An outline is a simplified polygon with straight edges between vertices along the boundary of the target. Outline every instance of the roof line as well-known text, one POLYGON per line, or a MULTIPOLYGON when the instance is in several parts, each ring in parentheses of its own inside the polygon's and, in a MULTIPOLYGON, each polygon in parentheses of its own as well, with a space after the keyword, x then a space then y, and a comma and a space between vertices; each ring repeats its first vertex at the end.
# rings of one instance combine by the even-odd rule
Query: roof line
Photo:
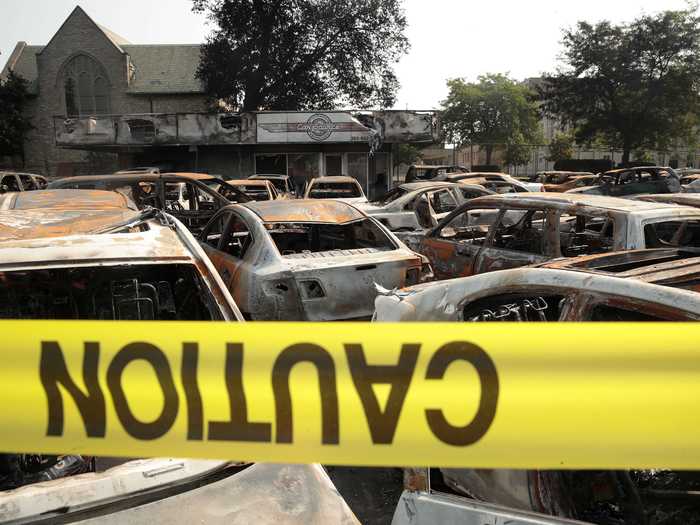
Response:
POLYGON ((67 23, 73 16, 77 12, 81 13, 86 16, 89 21, 94 25, 96 29, 102 33, 109 42, 122 54, 126 54, 124 50, 108 35, 102 27, 98 24, 78 5, 73 10, 64 21, 56 32, 49 41, 44 47, 38 54, 42 53, 50 46, 53 41, 62 30, 67 23))
POLYGON ((6 78, 12 70, 13 71, 21 55, 28 45, 26 41, 18 41, 13 51, 10 55, 6 64, 0 73, 0 78, 6 78))

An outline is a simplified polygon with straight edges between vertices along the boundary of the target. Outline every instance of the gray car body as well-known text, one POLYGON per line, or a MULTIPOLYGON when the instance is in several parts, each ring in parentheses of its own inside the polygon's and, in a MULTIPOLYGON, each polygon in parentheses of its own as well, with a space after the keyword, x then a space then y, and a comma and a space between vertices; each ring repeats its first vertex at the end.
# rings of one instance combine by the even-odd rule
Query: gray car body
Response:
POLYGON ((250 203, 229 206, 218 212, 200 236, 200 242, 212 261, 246 317, 256 320, 307 320, 320 321, 371 318, 376 283, 390 289, 405 286, 408 269, 417 269, 419 276, 423 262, 419 255, 410 250, 380 223, 347 203, 331 200, 287 200, 282 201, 250 203), (394 250, 376 250, 368 248, 287 255, 282 255, 267 230, 266 224, 281 223, 308 223, 341 224, 366 219, 373 221, 378 228, 384 232, 394 246, 394 250), (252 240, 240 258, 225 251, 224 247, 228 242, 226 230, 218 241, 210 233, 219 220, 228 225, 231 218, 242 221, 252 240), (303 294, 302 287, 311 282, 316 282, 324 294, 320 297, 309 298, 303 294))

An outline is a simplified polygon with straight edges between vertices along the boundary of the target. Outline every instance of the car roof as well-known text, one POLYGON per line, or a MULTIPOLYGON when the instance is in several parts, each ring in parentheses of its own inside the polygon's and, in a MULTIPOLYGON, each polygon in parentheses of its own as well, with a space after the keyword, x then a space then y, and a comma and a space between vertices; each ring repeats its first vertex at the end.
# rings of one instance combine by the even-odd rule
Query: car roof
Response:
POLYGON ((8 193, 0 195, 0 210, 60 209, 71 210, 127 209, 131 207, 129 200, 123 194, 113 191, 69 189, 48 189, 23 192, 8 193))
POLYGON ((186 178, 196 180, 207 180, 212 179, 218 177, 208 174, 204 173, 182 172, 166 172, 160 174, 165 177, 170 176, 174 176, 186 178))
POLYGON ((552 193, 526 192, 528 193, 505 194, 480 197, 469 202, 471 206, 486 204, 498 206, 503 205, 515 207, 531 208, 541 206, 560 209, 564 211, 574 209, 578 207, 588 207, 627 212, 661 210, 673 208, 678 208, 678 206, 668 204, 647 202, 606 196, 571 193, 552 193))
POLYGON ((313 178, 310 183, 317 183, 321 182, 326 183, 345 183, 349 182, 353 183, 357 183, 357 180, 355 178, 347 176, 323 176, 321 177, 313 178))
MULTIPOLYGON (((0 250, 3 267, 24 267, 36 264, 41 265, 73 266, 80 262, 101 261, 120 264, 129 259, 138 259, 150 262, 194 262, 196 258, 175 229, 161 224, 157 219, 147 220, 148 230, 131 233, 88 233, 119 222, 117 215, 113 212, 92 212, 90 217, 67 217, 65 211, 60 214, 53 212, 24 212, 14 213, 0 212, 0 250), (50 221, 53 217, 58 221, 52 225, 50 221)), ((130 217, 137 218, 139 213, 135 213, 130 217)), ((134 213, 126 209, 123 214, 134 213)))
POLYGON ((660 248, 655 249, 630 250, 583 256, 572 258, 558 259, 537 265, 542 268, 561 269, 590 273, 612 275, 623 278, 632 278, 651 283, 662 284, 670 284, 681 281, 685 278, 700 276, 700 249, 692 248, 660 248))
MULTIPOLYGON (((700 317, 700 294, 694 291, 645 282, 639 279, 629 278, 620 278, 614 275, 555 268, 542 268, 532 266, 484 273, 471 276, 415 285, 395 293, 400 302, 406 302, 412 306, 400 307, 396 302, 384 303, 382 310, 389 304, 393 315, 397 314, 407 320, 431 320, 443 316, 450 306, 452 311, 459 311, 464 305, 465 301, 472 301, 501 294, 526 293, 534 289, 540 293, 545 289, 554 294, 567 293, 585 293, 624 297, 628 301, 646 301, 667 308, 686 312, 696 317, 700 317)), ((649 313, 654 314, 653 308, 649 313)))
POLYGON ((107 180, 111 180, 127 182, 134 181, 156 181, 162 178, 179 178, 195 180, 208 180, 216 177, 208 174, 196 173, 145 173, 120 173, 97 175, 91 175, 68 177, 54 181, 51 185, 59 185, 63 183, 80 182, 87 182, 107 180))
POLYGON ((14 210, 0 211, 0 243, 9 240, 28 240, 44 238, 61 237, 88 233, 100 231, 112 225, 124 223, 139 216, 139 212, 128 209, 95 210, 32 209, 28 210, 14 210))
POLYGON ((301 222, 340 224, 362 219, 366 217, 363 213, 348 203, 337 200, 313 199, 294 199, 290 200, 262 201, 239 204, 232 206, 242 206, 254 213, 264 222, 270 223, 275 222, 286 222, 290 223, 301 222))
POLYGON ((609 174, 616 174, 633 171, 656 170, 671 170, 672 168, 665 166, 639 166, 637 167, 620 168, 606 171, 602 175, 609 174))
POLYGON ((271 174, 255 174, 248 177, 248 180, 265 179, 277 179, 281 180, 288 179, 291 177, 289 175, 271 174))
POLYGON ((254 186, 267 187, 270 182, 264 179, 232 179, 225 182, 233 186, 254 186))
POLYGON ((700 193, 676 193, 674 194, 649 194, 636 196, 635 199, 649 202, 670 203, 694 207, 700 207, 700 193))
POLYGON ((399 186, 402 189, 409 192, 432 187, 459 187, 458 183, 454 182, 440 181, 418 181, 416 182, 404 183, 399 186))

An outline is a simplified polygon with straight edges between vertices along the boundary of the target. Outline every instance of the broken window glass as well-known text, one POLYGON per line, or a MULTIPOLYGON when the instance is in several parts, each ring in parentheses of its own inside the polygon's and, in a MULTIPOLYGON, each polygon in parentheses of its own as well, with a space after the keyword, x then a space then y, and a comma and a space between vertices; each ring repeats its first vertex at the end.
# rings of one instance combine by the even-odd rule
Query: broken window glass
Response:
POLYGON ((466 305, 463 311, 463 320, 471 322, 545 322, 558 321, 561 313, 564 296, 542 295, 535 293, 528 294, 504 294, 483 298, 466 305))
POLYGON ((30 191, 39 189, 32 176, 30 175, 19 175, 20 180, 25 191, 30 191))
POLYGON ((225 253, 238 259, 243 258, 252 243, 252 236, 248 227, 242 219, 236 215, 232 215, 231 223, 228 226, 228 230, 224 235, 224 239, 220 249, 225 253))
POLYGON ((496 229, 493 241, 493 247, 516 251, 525 252, 540 255, 544 255, 545 251, 544 242, 544 212, 540 211, 532 210, 524 214, 516 224, 511 224, 506 212, 496 229))
POLYGON ((0 185, 3 191, 10 192, 16 192, 21 191, 17 180, 15 175, 7 175, 2 178, 0 185))
POLYGON ((612 219, 607 217, 597 217, 582 215, 561 215, 559 224, 560 236, 561 254, 566 257, 575 257, 581 255, 588 255, 609 252, 613 250, 614 242, 614 223, 612 219))
POLYGON ((23 270, 0 272, 0 319, 75 319, 98 320, 210 320, 219 318, 213 297, 198 275, 195 266, 186 264, 170 265, 160 264, 107 267, 61 268, 38 270, 23 270))
POLYGON ((457 215, 449 222, 443 226, 438 234, 440 238, 457 242, 461 244, 478 245, 483 245, 488 233, 491 224, 495 221, 498 216, 499 211, 492 209, 469 209, 457 215))
POLYGON ((700 246, 700 221, 694 220, 688 221, 667 221, 650 224, 645 225, 644 230, 646 248, 689 246, 700 246))
POLYGON ((267 224, 266 227, 280 253, 284 256, 292 256, 298 254, 327 252, 362 249, 369 249, 375 251, 388 251, 396 248, 390 238, 370 219, 363 219, 347 224, 333 224, 283 223, 267 224))
POLYGON ((309 198, 318 199, 351 198, 362 197, 362 192, 358 184, 350 183, 314 183, 311 188, 308 195, 309 198))
POLYGON ((448 213, 457 208, 457 201, 449 190, 440 190, 435 192, 430 193, 430 203, 434 213, 439 214, 448 213))

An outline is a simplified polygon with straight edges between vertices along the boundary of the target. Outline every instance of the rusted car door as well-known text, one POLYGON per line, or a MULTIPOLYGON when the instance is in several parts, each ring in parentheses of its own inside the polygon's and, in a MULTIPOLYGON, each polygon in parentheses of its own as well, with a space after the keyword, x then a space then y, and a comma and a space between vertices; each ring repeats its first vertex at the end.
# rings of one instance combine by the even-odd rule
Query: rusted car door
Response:
POLYGON ((443 225, 422 239, 418 251, 430 259, 437 280, 473 275, 474 271, 474 264, 480 251, 485 244, 489 231, 489 223, 494 213, 498 215, 498 210, 492 209, 483 210, 471 208, 467 208, 461 212, 451 217, 448 217, 443 225))
POLYGON ((542 210, 528 210, 523 214, 521 210, 503 210, 497 222, 493 225, 491 234, 478 254, 472 270, 475 274, 545 262, 552 257, 552 248, 547 241, 547 225, 551 224, 550 228, 558 226, 556 214, 542 210))
POLYGON ((205 251, 219 273, 224 283, 231 293, 242 312, 248 313, 248 302, 247 287, 242 285, 242 274, 246 273, 247 267, 244 259, 253 241, 250 229, 243 219, 236 213, 229 211, 223 211, 212 220, 200 235, 200 241, 205 251))

